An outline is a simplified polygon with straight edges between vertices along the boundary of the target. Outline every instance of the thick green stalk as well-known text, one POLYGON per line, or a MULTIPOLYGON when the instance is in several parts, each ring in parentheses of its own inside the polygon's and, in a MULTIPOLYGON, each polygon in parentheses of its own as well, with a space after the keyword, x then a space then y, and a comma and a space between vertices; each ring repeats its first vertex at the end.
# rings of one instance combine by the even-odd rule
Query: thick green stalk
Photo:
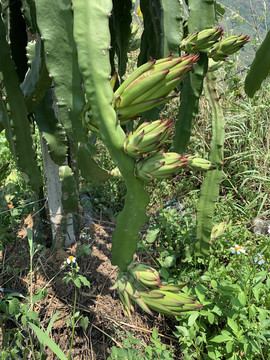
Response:
POLYGON ((22 0, 22 11, 27 25, 28 31, 29 29, 32 34, 36 34, 38 32, 36 20, 36 15, 35 0, 22 0))
POLYGON ((126 183, 127 191, 124 208, 117 218, 117 225, 113 235, 112 258, 112 263, 118 266, 122 271, 126 270, 127 266, 133 259, 133 255, 137 247, 137 241, 141 227, 147 219, 145 212, 149 200, 149 196, 144 189, 143 182, 135 178, 133 173, 135 161, 123 152, 123 144, 125 135, 118 122, 116 114, 112 106, 113 94, 109 81, 110 69, 109 55, 110 37, 108 22, 112 6, 112 0, 98 0, 94 1, 76 0, 73 5, 74 7, 74 36, 78 51, 79 66, 84 78, 84 83, 87 96, 91 104, 93 117, 98 124, 101 137, 110 152, 112 157, 119 169, 126 183))
POLYGON ((252 98, 257 90, 259 89, 263 80, 269 75, 270 67, 270 29, 261 45, 258 49, 256 53, 255 58, 252 63, 248 74, 245 80, 245 91, 248 96, 252 98))
POLYGON ((11 53, 12 58, 14 62, 16 71, 20 82, 22 82, 28 69, 26 53, 27 37, 26 24, 21 9, 21 0, 9 0, 9 26, 10 24, 9 33, 9 42, 11 53))
POLYGON ((161 57, 166 57, 170 52, 174 54, 174 56, 179 56, 179 45, 183 35, 182 21, 183 5, 179 0, 160 0, 161 8, 161 22, 162 34, 160 42, 161 57))
POLYGON ((51 158, 56 164, 61 165, 65 162, 67 155, 67 141, 65 133, 60 123, 55 115, 53 108, 53 94, 52 89, 49 89, 46 94, 38 105, 35 109, 35 121, 37 122, 39 130, 40 130, 48 145, 49 150, 49 154, 51 158))
POLYGON ((52 81, 48 74, 45 63, 44 52, 44 47, 41 40, 39 36, 37 36, 35 47, 35 54, 33 59, 31 62, 31 67, 28 72, 21 86, 21 90, 23 91, 25 98, 25 102, 29 113, 34 111, 35 107, 37 106, 44 96, 51 85, 52 81))
MULTIPOLYGON (((207 71, 208 65, 208 59, 206 54, 200 54, 200 59, 191 72, 187 76, 184 81, 184 84, 181 93, 180 102, 181 100, 176 127, 176 132, 174 140, 174 150, 180 153, 184 153, 188 145, 195 118, 198 112, 199 104, 199 100, 203 87, 203 81, 207 71)), ((204 0, 189 0, 188 3, 190 11, 188 22, 188 32, 193 33, 207 28, 211 28, 215 23, 215 5, 214 1, 204 0)))
POLYGON ((161 56, 159 49, 160 33, 161 33, 160 29, 160 21, 159 17, 155 15, 156 8, 154 8, 150 0, 140 0, 140 7, 143 14, 143 18, 144 28, 143 33, 141 38, 140 53, 138 59, 138 66, 139 66, 147 62, 149 59, 151 57, 158 60, 161 56))
MULTIPOLYGON (((182 38, 183 27, 182 26, 182 21, 183 5, 177 0, 157 0, 153 3, 148 0, 144 0, 140 2, 144 18, 144 30, 141 41, 141 47, 138 62, 138 66, 148 61, 150 56, 157 58, 155 59, 166 57, 171 53, 178 58, 179 54, 179 45, 182 38), (159 23, 155 27, 155 32, 154 29, 154 24, 159 23)), ((149 121, 158 119, 160 111, 164 108, 164 104, 161 104, 147 111, 142 114, 142 121, 149 121)))
POLYGON ((131 14, 132 2, 131 0, 113 0, 112 22, 113 24, 112 28, 114 33, 114 43, 111 44, 112 47, 114 47, 118 58, 118 74, 121 78, 125 73, 126 71, 127 55, 131 33, 131 28, 132 18, 131 14))
POLYGON ((212 126, 212 138, 209 159, 213 164, 216 164, 217 168, 213 170, 209 170, 206 174, 201 187, 200 196, 197 211, 197 233, 195 247, 195 255, 200 256, 207 255, 209 250, 209 245, 213 224, 212 220, 214 213, 215 205, 219 195, 219 184, 222 178, 222 173, 221 164, 223 161, 224 126, 224 120, 222 108, 220 104, 216 88, 216 79, 214 73, 209 73, 206 78, 205 88, 205 94, 211 108, 212 126))
POLYGON ((192 70, 186 77, 183 82, 183 87, 181 91, 180 100, 180 105, 176 125, 176 130, 174 140, 174 148, 176 152, 183 154, 185 151, 188 145, 192 129, 194 124, 194 120, 198 112, 200 95, 201 95, 203 87, 203 83, 204 77, 207 71, 208 61, 207 55, 201 53, 199 61, 194 66, 192 70))
POLYGON ((30 130, 30 125, 27 116, 27 109, 24 101, 24 97, 19 85, 19 80, 16 72, 15 67, 10 55, 10 49, 6 39, 5 26, 1 16, 0 21, 0 41, 1 45, 0 66, 0 70, 3 75, 3 79, 11 115, 11 119, 10 123, 5 125, 5 129, 7 134, 7 138, 10 143, 10 147, 12 151, 15 151, 15 156, 18 166, 28 183, 37 191, 42 184, 42 180, 40 172, 35 159, 35 154, 32 145, 32 140, 30 130))
POLYGON ((78 198, 75 180, 72 171, 70 167, 66 165, 59 167, 60 182, 61 180, 62 190, 62 206, 66 213, 71 212, 77 212, 78 210, 78 198))
POLYGON ((3 126, 5 130, 5 135, 7 139, 9 144, 9 148, 14 157, 15 155, 16 157, 15 143, 14 145, 12 129, 11 127, 9 118, 5 103, 4 102, 1 96, 0 98, 0 117, 3 124, 3 126))
POLYGON ((77 153, 78 166, 80 170, 82 176, 86 181, 98 183, 103 183, 107 181, 107 180, 111 178, 111 176, 108 171, 105 170, 98 165, 91 155, 91 154, 86 147, 82 146, 80 146, 77 153))
MULTIPOLYGON (((79 175, 77 163, 77 156, 78 141, 86 141, 86 134, 80 119, 80 114, 85 102, 84 94, 82 90, 82 80, 78 65, 77 52, 73 36, 73 21, 72 4, 70 0, 59 0, 55 1, 45 0, 35 0, 36 7, 37 21, 42 40, 44 41, 45 57, 46 66, 50 76, 53 80, 55 101, 54 104, 55 115, 63 126, 66 133, 68 145, 68 164, 63 164, 69 166, 74 175, 78 193, 79 183, 79 175)), ((73 205, 70 207, 75 207, 74 203, 76 196, 74 196, 74 188, 71 188, 66 190, 69 191, 68 198, 72 200, 73 205)), ((67 229, 73 227, 68 224, 73 215, 67 214, 65 218, 67 225, 67 229)), ((70 236, 73 242, 74 237, 70 236)))
POLYGON ((156 59, 162 58, 168 56, 170 52, 179 57, 179 46, 182 36, 182 19, 183 5, 177 0, 141 0, 140 5, 144 20, 144 29, 141 41, 140 55, 138 61, 138 66, 148 61, 150 56, 156 59))
MULTIPOLYGON (((55 94, 59 111, 60 120, 64 127, 71 147, 78 141, 82 141, 85 137, 85 133, 79 120, 81 110, 85 102, 81 86, 81 76, 78 67, 76 47, 74 43, 72 26, 73 22, 73 18, 70 0, 59 0, 55 1, 45 0, 36 0, 36 9, 38 26, 41 34, 42 40, 44 40, 46 66, 50 75, 53 79, 55 87, 55 94)), ((73 157, 76 149, 72 149, 73 157)))

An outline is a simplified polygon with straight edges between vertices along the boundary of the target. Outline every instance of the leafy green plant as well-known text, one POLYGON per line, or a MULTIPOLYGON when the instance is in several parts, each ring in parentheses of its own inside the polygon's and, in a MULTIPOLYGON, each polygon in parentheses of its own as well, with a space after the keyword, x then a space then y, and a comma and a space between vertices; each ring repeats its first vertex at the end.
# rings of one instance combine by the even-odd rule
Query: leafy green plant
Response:
POLYGON ((173 358, 173 354, 171 350, 166 350, 166 345, 161 343, 157 329, 154 329, 151 336, 150 341, 151 343, 143 349, 137 349, 133 346, 139 346, 141 345, 140 341, 133 337, 130 333, 126 333, 127 337, 123 341, 123 348, 117 348, 116 346, 112 346, 111 350, 111 354, 107 360, 143 360, 141 359, 149 360, 153 359, 172 360, 173 358))
POLYGON ((269 264, 267 260, 269 255, 269 245, 264 245, 263 241, 256 245, 247 239, 248 231, 237 232, 237 245, 234 244, 236 234, 231 226, 219 241, 215 240, 210 252, 209 261, 204 266, 204 270, 196 274, 195 269, 191 268, 188 275, 194 286, 193 290, 203 306, 202 310, 194 312, 186 319, 178 318, 179 324, 175 333, 178 339, 186 360, 195 358, 202 359, 240 359, 244 357, 251 359, 266 359, 269 349, 270 324, 269 319, 269 292, 270 280, 268 274, 269 264), (192 354, 193 349, 196 355, 192 354))
POLYGON ((73 344, 75 328, 77 321, 83 328, 87 328, 88 324, 88 318, 81 316, 79 312, 77 311, 76 313, 77 297, 78 288, 81 288, 82 284, 90 288, 90 284, 86 277, 79 274, 79 269, 80 269, 76 261, 76 257, 70 256, 66 261, 66 263, 70 265, 70 270, 68 270, 66 274, 63 278, 63 282, 67 284, 71 281, 73 282, 75 289, 74 301, 73 308, 73 313, 72 318, 68 320, 67 326, 69 326, 72 328, 72 332, 69 352, 68 359, 72 358, 71 357, 71 353, 73 344))
POLYGON ((195 222, 193 210, 189 208, 184 208, 183 204, 176 200, 171 200, 166 203, 156 215, 151 218, 149 227, 145 236, 141 241, 139 247, 142 251, 146 249, 149 254, 155 263, 159 265, 163 269, 170 268, 170 273, 174 272, 177 273, 177 263, 185 258, 188 261, 187 253, 192 254, 191 244, 194 242, 195 236, 195 222))

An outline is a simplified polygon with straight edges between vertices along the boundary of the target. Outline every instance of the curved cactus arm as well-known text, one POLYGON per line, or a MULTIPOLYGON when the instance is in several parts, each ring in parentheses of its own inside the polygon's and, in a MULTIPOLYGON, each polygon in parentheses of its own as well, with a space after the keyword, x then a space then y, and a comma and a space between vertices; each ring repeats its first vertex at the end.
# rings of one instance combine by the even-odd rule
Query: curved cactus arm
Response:
POLYGON ((162 28, 161 45, 161 57, 166 57, 170 52, 174 54, 174 56, 179 56, 179 45, 183 35, 182 22, 183 4, 178 0, 160 0, 161 4, 161 13, 162 17, 161 24, 162 28))
POLYGON ((269 30, 264 40, 258 49, 256 53, 255 58, 252 63, 248 74, 245 80, 245 91, 248 96, 252 98, 257 90, 259 89, 263 80, 269 75, 270 67, 270 30, 269 30))
POLYGON ((206 174, 201 187, 199 200, 197 210, 197 233, 195 247, 195 254, 198 256, 207 255, 209 250, 209 245, 213 224, 212 220, 215 208, 215 204, 219 195, 219 184, 222 179, 222 173, 221 164, 223 160, 224 127, 224 120, 222 108, 219 102, 218 95, 215 88, 216 80, 214 73, 209 73, 206 78, 205 90, 205 94, 211 108, 212 124, 212 138, 209 158, 211 162, 217 165, 217 168, 213 170, 209 170, 206 174))
MULTIPOLYGON (((11 114, 11 119, 10 127, 11 133, 8 139, 9 141, 12 135, 16 160, 19 168, 24 175, 26 180, 36 191, 42 186, 42 178, 35 159, 35 154, 32 145, 32 140, 30 130, 30 125, 27 116, 27 109, 24 102, 24 97, 19 85, 19 81, 13 61, 11 59, 9 46, 6 40, 6 35, 5 26, 1 17, 0 18, 0 41, 1 45, 0 70, 3 75, 4 83, 11 114)), ((14 148, 12 144, 10 148, 14 148)))
MULTIPOLYGON (((127 53, 129 45, 129 41, 131 36, 131 29, 132 15, 131 17, 132 1, 130 0, 114 0, 113 3, 112 19, 113 25, 115 43, 118 60, 118 73, 121 78, 125 74, 126 70, 127 57, 127 53)), ((111 45, 114 46, 114 44, 111 45)))
POLYGON ((181 91, 180 100, 180 105, 178 114, 177 118, 175 135, 174 140, 174 150, 179 153, 183 154, 185 151, 188 145, 195 118, 198 112, 199 103, 199 99, 202 92, 203 87, 203 83, 204 77, 207 71, 208 62, 207 55, 201 53, 200 58, 196 65, 194 65, 193 70, 186 77, 184 81, 183 87, 181 91))
POLYGON ((111 0, 102 0, 91 1, 77 0, 73 2, 74 10, 74 37, 77 45, 78 53, 79 65, 84 78, 84 83, 87 96, 91 104, 93 116, 97 122, 99 127, 101 137, 124 178, 127 189, 124 208, 120 215, 117 218, 117 225, 113 237, 112 263, 118 266, 122 271, 126 270, 128 264, 132 261, 134 252, 137 247, 138 234, 143 224, 147 219, 146 212, 146 207, 149 201, 149 197, 143 186, 143 182, 135 178, 133 173, 135 161, 123 152, 123 144, 125 135, 118 122, 116 114, 112 106, 113 94, 109 81, 110 69, 109 54, 110 36, 108 24, 108 18, 112 8, 112 4, 111 0))
POLYGON ((2 121, 2 117, 1 110, 0 111, 0 131, 1 133, 4 129, 4 126, 2 121))
MULTIPOLYGON (((160 32, 158 37, 159 41, 158 47, 159 49, 159 53, 155 53, 162 58, 168 56, 171 52, 175 57, 179 56, 179 45, 182 38, 182 22, 183 4, 177 0, 159 0, 160 16, 160 32)), ((145 19, 144 24, 145 27, 142 39, 141 51, 138 64, 142 64, 144 59, 145 62, 149 60, 149 56, 152 53, 148 53, 149 45, 148 41, 152 42, 151 38, 153 31, 151 12, 149 7, 153 6, 149 1, 147 7, 145 2, 143 10, 145 19)), ((147 121, 156 120, 159 116, 160 111, 164 108, 164 104, 162 104, 142 113, 142 121, 147 120, 147 121)), ((155 6, 157 6, 157 2, 155 2, 155 6)))
POLYGON ((215 23, 216 19, 215 5, 215 1, 203 0, 188 0, 189 12, 188 25, 188 29, 189 33, 193 33, 207 28, 211 28, 215 23))
POLYGON ((50 157, 56 164, 61 165, 65 162, 67 155, 67 142, 65 133, 62 126, 59 122, 57 118, 53 109, 53 100, 52 89, 49 89, 46 94, 38 105, 35 109, 35 120, 42 135, 45 139, 48 145, 50 157))
POLYGON ((90 153, 85 147, 81 146, 80 146, 77 153, 78 165, 79 168, 82 176, 86 181, 101 183, 105 182, 112 177, 107 171, 100 167, 99 166, 92 157, 90 153))
POLYGON ((49 76, 45 63, 44 54, 44 49, 43 45, 39 36, 38 36, 36 41, 35 48, 35 55, 31 63, 31 67, 26 76, 21 86, 21 90, 23 91, 25 97, 25 101, 28 111, 28 112, 32 112, 44 96, 49 88, 51 84, 52 80, 49 76))
POLYGON ((27 38, 27 33, 25 20, 21 10, 21 1, 9 1, 9 15, 8 19, 9 25, 9 44, 11 52, 11 56, 15 64, 15 68, 20 82, 22 82, 28 69, 26 52, 27 38))
POLYGON ((67 213, 70 212, 74 212, 78 210, 78 197, 77 193, 76 184, 72 171, 70 167, 66 165, 59 167, 60 182, 61 180, 62 190, 62 200, 61 198, 63 208, 67 213))
POLYGON ((9 148, 11 152, 14 156, 16 156, 15 145, 13 139, 13 134, 8 114, 5 103, 4 102, 2 98, 2 96, 0 96, 0 118, 1 122, 3 125, 3 129, 5 129, 5 135, 7 139, 9 144, 9 148))
POLYGON ((36 14, 35 1, 33 0, 22 0, 22 11, 28 28, 32 34, 36 34, 38 31, 36 20, 36 14))
POLYGON ((222 171, 218 169, 213 170, 209 170, 205 175, 200 191, 200 196, 197 208, 197 226, 195 248, 195 256, 203 256, 207 255, 209 251, 210 241, 213 224, 212 218, 213 218, 215 207, 215 205, 219 195, 219 185, 222 178, 222 171))
MULTIPOLYGON (((200 59, 191 72, 187 76, 184 81, 184 84, 181 93, 180 102, 181 100, 176 127, 176 132, 174 140, 174 150, 180 153, 184 153, 189 142, 190 137, 195 117, 198 112, 199 100, 203 87, 203 81, 207 71, 208 65, 208 60, 207 55, 200 53, 200 59)), ((203 30, 203 29, 212 27, 215 23, 215 5, 214 1, 202 0, 189 0, 188 4, 190 11, 188 21, 188 32, 192 33, 203 30)))
MULTIPOLYGON (((139 66, 145 63, 149 60, 150 56, 156 59, 160 58, 159 48, 160 32, 155 31, 155 27, 157 26, 153 20, 153 10, 150 0, 140 0, 140 6, 143 16, 143 20, 144 28, 143 33, 141 38, 140 53, 138 59, 138 66, 139 66)), ((157 18, 156 20, 160 21, 157 18)))
POLYGON ((70 0, 60 0, 56 1, 44 0, 36 0, 36 9, 38 26, 44 43, 46 65, 50 75, 53 79, 55 87, 55 94, 58 104, 60 119, 66 131, 66 133, 71 145, 78 140, 83 141, 85 137, 85 132, 79 119, 80 113, 84 103, 84 98, 81 86, 81 76, 78 67, 76 47, 74 43, 72 26, 73 22, 73 18, 70 0))

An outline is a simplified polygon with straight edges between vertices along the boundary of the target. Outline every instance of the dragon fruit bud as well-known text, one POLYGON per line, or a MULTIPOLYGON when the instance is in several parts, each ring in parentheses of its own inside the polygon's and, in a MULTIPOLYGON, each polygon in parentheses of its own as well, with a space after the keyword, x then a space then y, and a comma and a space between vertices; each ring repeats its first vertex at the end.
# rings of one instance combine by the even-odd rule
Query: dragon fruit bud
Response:
POLYGON ((211 47, 217 42, 222 35, 223 33, 223 29, 219 27, 215 27, 217 28, 213 28, 205 29, 199 32, 190 34, 185 38, 181 41, 180 48, 185 51, 189 53, 206 52, 208 52, 211 47))
POLYGON ((133 157, 138 157, 142 154, 148 153, 152 151, 157 150, 168 138, 171 131, 172 124, 173 124, 171 119, 166 120, 159 120, 152 122, 145 122, 138 127, 133 133, 131 132, 128 133, 124 142, 124 151, 133 157))
POLYGON ((215 61, 225 60, 228 56, 233 54, 242 48, 249 40, 249 36, 247 35, 231 35, 217 43, 211 48, 208 54, 208 56, 214 60, 215 61))

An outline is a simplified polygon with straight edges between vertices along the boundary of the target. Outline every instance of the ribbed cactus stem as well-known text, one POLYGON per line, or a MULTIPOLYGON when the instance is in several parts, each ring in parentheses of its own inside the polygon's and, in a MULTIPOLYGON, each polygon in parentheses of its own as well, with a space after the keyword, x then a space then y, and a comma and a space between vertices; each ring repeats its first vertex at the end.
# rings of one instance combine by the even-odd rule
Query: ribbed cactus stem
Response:
POLYGON ((209 250, 211 235, 213 224, 212 219, 214 215, 215 205, 219 195, 219 184, 222 178, 222 171, 221 164, 223 160, 224 124, 223 112, 219 101, 216 89, 216 79, 214 73, 209 73, 206 78, 205 93, 211 109, 212 119, 212 138, 209 158, 217 167, 213 170, 209 170, 206 174, 201 187, 200 197, 197 210, 197 237, 195 245, 195 254, 198 256, 206 256, 209 250))
POLYGON ((145 212, 149 199, 148 195, 143 188, 143 182, 135 178, 133 172, 135 161, 123 151, 123 146, 125 135, 118 122, 116 114, 112 106, 113 98, 113 92, 109 80, 110 73, 109 50, 110 43, 109 22, 109 18, 112 8, 112 3, 110 0, 100 1, 90 1, 78 0, 73 3, 74 9, 74 36, 77 47, 80 70, 83 75, 85 88, 88 99, 91 104, 93 118, 97 121, 101 137, 124 178, 127 189, 124 209, 117 218, 117 225, 113 235, 112 258, 112 263, 119 266, 122 271, 126 270, 127 266, 132 260, 137 247, 137 241, 141 227, 147 218, 145 212))

